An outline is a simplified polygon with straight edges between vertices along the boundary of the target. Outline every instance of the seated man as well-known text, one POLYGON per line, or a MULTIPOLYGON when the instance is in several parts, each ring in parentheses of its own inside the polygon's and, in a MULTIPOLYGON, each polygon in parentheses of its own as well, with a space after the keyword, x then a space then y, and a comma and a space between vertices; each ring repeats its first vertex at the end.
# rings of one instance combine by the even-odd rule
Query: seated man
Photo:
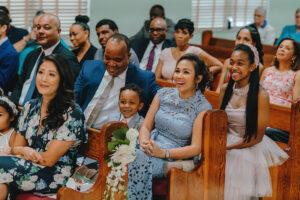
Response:
POLYGON ((254 23, 249 26, 257 27, 256 28, 260 34, 261 42, 264 44, 273 45, 275 40, 275 31, 273 27, 266 21, 266 10, 262 7, 258 7, 255 9, 254 18, 254 23))
POLYGON ((150 24, 153 19, 157 17, 160 17, 165 19, 167 24, 168 33, 165 39, 172 40, 174 39, 174 28, 175 24, 174 23, 171 19, 167 18, 165 18, 164 8, 160 5, 155 5, 151 7, 150 12, 150 19, 145 21, 143 26, 135 35, 130 38, 130 40, 142 38, 149 39, 150 24))
MULTIPOLYGON (((119 33, 118 28, 115 22, 109 19, 103 19, 99 21, 96 26, 96 30, 98 38, 99 44, 102 46, 96 51, 94 59, 97 60, 103 60, 103 57, 107 41, 109 37, 116 33, 119 33)), ((132 48, 130 50, 131 55, 130 58, 130 62, 137 66, 139 66, 139 61, 136 54, 132 48)))
POLYGON ((60 39, 60 33, 61 31, 59 18, 57 16, 50 14, 45 14, 40 17, 37 28, 37 44, 41 45, 41 47, 34 50, 29 53, 26 58, 22 69, 21 76, 20 76, 16 87, 12 93, 11 96, 14 100, 19 102, 20 105, 24 105, 26 102, 32 98, 35 98, 39 96, 39 94, 35 87, 35 78, 37 68, 39 64, 43 57, 54 53, 61 55, 68 61, 73 72, 75 77, 79 74, 80 68, 78 61, 74 54, 68 50, 61 44, 60 39))
POLYGON ((144 90, 144 97, 142 102, 144 102, 144 107, 139 113, 144 117, 154 96, 159 88, 158 84, 155 81, 155 77, 154 73, 142 70, 129 62, 130 54, 130 43, 128 38, 122 34, 114 34, 108 39, 104 55, 104 61, 100 60, 89 60, 85 62, 75 83, 75 100, 81 107, 84 112, 85 117, 87 121, 87 126, 92 127, 100 130, 104 124, 108 122, 108 114, 119 111, 118 103, 120 90, 125 84, 134 83, 144 90))
POLYGON ((167 25, 165 19, 158 17, 157 17, 151 21, 150 28, 150 39, 142 38, 137 39, 133 39, 131 42, 132 47, 135 51, 136 52, 140 62, 140 67, 141 69, 150 71, 155 72, 156 67, 158 62, 161 51, 165 48, 171 47, 175 47, 176 45, 175 41, 173 40, 171 41, 166 39, 166 36, 168 32, 167 25))
POLYGON ((3 89, 5 93, 15 85, 14 82, 17 77, 17 71, 19 63, 18 60, 18 54, 14 48, 6 35, 6 32, 9 25, 9 20, 8 16, 0 12, 0 88, 2 88, 3 89))
MULTIPOLYGON (((28 31, 24 29, 20 28, 18 28, 10 24, 9 24, 7 32, 7 36, 11 43, 14 44, 19 41, 25 36, 28 34, 28 31)), ((11 22, 9 10, 4 6, 0 6, 0 12, 1 12, 7 15, 11 22)))

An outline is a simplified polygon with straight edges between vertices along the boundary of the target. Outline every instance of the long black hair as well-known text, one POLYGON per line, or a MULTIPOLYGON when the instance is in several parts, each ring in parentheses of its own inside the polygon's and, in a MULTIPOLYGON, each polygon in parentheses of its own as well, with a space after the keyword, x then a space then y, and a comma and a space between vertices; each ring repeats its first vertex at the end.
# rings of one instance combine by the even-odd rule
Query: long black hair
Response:
POLYGON ((46 61, 50 61, 54 63, 60 76, 60 80, 56 95, 50 102, 47 111, 47 117, 41 121, 43 126, 47 125, 52 130, 56 130, 67 120, 64 116, 70 107, 73 109, 75 105, 74 100, 74 84, 73 79, 74 81, 73 73, 71 69, 67 60, 60 55, 56 54, 52 54, 44 57, 39 67, 40 67, 42 63, 46 61))
POLYGON ((195 72, 195 80, 200 75, 202 75, 202 79, 200 83, 198 84, 196 88, 200 90, 203 93, 206 87, 207 86, 209 85, 210 77, 210 73, 208 68, 205 64, 197 55, 190 53, 183 55, 177 62, 176 67, 180 61, 184 60, 188 60, 192 62, 195 72))
POLYGON ((252 39, 253 43, 255 43, 255 46, 259 54, 259 59, 260 63, 264 64, 263 57, 264 53, 263 52, 263 46, 261 42, 260 35, 256 27, 250 26, 244 26, 246 27, 242 27, 238 32, 236 36, 236 38, 237 38, 241 30, 246 29, 249 31, 252 39))
MULTIPOLYGON (((259 70, 257 66, 250 74, 249 85, 250 83, 249 88, 246 105, 246 132, 244 138, 244 142, 249 142, 253 136, 257 137, 258 111, 258 103, 259 81, 259 70)), ((234 81, 231 77, 226 89, 222 102, 221 106, 221 110, 225 110, 226 107, 231 98, 233 90, 234 82, 234 81)), ((248 54, 248 58, 251 65, 255 62, 255 58, 254 53, 248 45, 242 44, 240 44, 234 47, 233 53, 235 51, 243 51, 248 54)))

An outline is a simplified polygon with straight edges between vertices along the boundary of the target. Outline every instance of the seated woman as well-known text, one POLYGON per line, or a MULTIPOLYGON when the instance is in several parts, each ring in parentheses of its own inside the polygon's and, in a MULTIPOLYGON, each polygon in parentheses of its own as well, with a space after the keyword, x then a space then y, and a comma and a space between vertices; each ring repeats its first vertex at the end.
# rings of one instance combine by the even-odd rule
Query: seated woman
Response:
POLYGON ((72 42, 74 49, 73 51, 76 56, 79 63, 81 67, 86 60, 93 60, 95 54, 97 50, 97 48, 93 46, 90 42, 89 38, 90 32, 89 26, 87 24, 89 20, 90 19, 86 16, 78 15, 75 19, 76 22, 71 25, 70 30, 70 41, 72 42))
POLYGON ((259 199, 257 197, 272 196, 272 189, 269 171, 269 167, 282 164, 289 156, 269 138, 264 135, 269 117, 269 99, 268 94, 263 88, 259 86, 258 54, 254 46, 240 44, 235 47, 230 59, 229 69, 232 74, 228 84, 223 84, 220 96, 221 109, 227 113, 228 119, 227 147, 226 156, 225 179, 225 200, 248 200, 259 199))
POLYGON ((202 93, 207 85, 209 78, 209 72, 203 61, 193 54, 186 54, 178 60, 175 71, 172 75, 177 88, 162 88, 154 98, 150 108, 140 129, 139 140, 139 149, 137 149, 137 157, 135 161, 128 166, 128 191, 129 199, 152 199, 152 178, 157 177, 163 177, 164 171, 164 163, 176 159, 182 159, 191 158, 198 155, 201 151, 202 123, 205 110, 211 109, 211 105, 207 101, 202 93))
POLYGON ((293 38, 295 41, 300 42, 300 8, 298 8, 295 13, 295 25, 288 25, 284 27, 280 35, 280 36, 276 42, 277 47, 282 40, 282 39, 287 38, 293 38))
POLYGON ((36 86, 38 91, 43 97, 31 100, 26 103, 22 111, 17 125, 15 129, 17 133, 12 151, 13 156, 0 156, 0 200, 5 199, 8 193, 9 186, 11 196, 25 191, 32 192, 53 193, 66 184, 68 177, 72 175, 75 165, 78 148, 81 143, 87 141, 87 136, 86 127, 83 114, 79 106, 74 103, 73 84, 73 75, 70 67, 65 59, 59 55, 52 54, 44 58, 37 71, 36 80, 36 86))
POLYGON ((175 26, 174 38, 178 47, 173 47, 164 49, 161 53, 155 72, 156 79, 160 79, 171 80, 176 66, 176 64, 180 57, 188 53, 192 53, 198 55, 200 59, 204 61, 209 68, 210 71, 214 74, 220 71, 223 64, 218 60, 207 53, 199 47, 191 46, 189 45, 189 41, 193 36, 194 28, 194 24, 191 20, 187 19, 180 19, 175 26))
MULTIPOLYGON (((291 107, 292 102, 300 98, 300 46, 294 39, 290 38, 284 38, 279 44, 277 49, 276 56, 274 63, 275 66, 265 69, 263 73, 261 78, 261 82, 263 86, 270 95, 270 103, 275 104, 291 107)), ((287 143, 289 138, 289 133, 278 129, 268 128, 266 134, 274 140, 282 142, 287 143)))
MULTIPOLYGON (((260 76, 263 70, 263 54, 264 56, 262 49, 263 47, 261 42, 259 33, 256 28, 249 26, 244 26, 246 27, 242 27, 238 32, 236 36, 235 45, 242 44, 249 44, 255 46, 259 54, 259 74, 260 76)), ((220 92, 220 90, 223 84, 228 82, 230 78, 230 74, 229 69, 228 70, 230 63, 229 65, 230 58, 226 59, 222 68, 222 71, 219 83, 216 92, 220 92)))

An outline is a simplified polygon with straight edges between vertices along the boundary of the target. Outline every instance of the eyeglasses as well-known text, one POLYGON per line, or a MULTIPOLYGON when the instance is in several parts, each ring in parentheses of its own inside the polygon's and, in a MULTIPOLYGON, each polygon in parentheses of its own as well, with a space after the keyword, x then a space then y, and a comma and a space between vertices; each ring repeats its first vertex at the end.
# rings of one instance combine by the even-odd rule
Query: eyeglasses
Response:
POLYGON ((163 28, 161 28, 153 29, 155 28, 150 28, 149 32, 156 32, 154 31, 158 32, 162 32, 166 29, 163 28))

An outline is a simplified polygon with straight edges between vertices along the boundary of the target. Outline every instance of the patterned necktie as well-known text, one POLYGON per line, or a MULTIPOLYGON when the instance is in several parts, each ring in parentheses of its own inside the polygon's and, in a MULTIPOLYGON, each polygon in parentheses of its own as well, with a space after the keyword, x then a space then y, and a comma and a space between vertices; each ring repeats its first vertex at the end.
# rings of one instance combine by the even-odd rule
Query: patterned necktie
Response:
POLYGON ((34 67, 33 68, 34 71, 35 69, 31 83, 23 102, 23 107, 25 104, 25 103, 31 99, 35 90, 36 86, 36 74, 38 66, 43 58, 44 58, 45 55, 44 52, 42 52, 36 62, 34 67))
POLYGON ((90 115, 87 120, 87 126, 90 128, 96 119, 105 101, 108 97, 111 89, 113 88, 114 82, 114 77, 112 77, 112 78, 104 90, 103 93, 96 104, 90 115))
POLYGON ((156 45, 155 44, 150 52, 146 68, 146 70, 151 71, 152 71, 153 64, 154 60, 155 52, 156 45))

